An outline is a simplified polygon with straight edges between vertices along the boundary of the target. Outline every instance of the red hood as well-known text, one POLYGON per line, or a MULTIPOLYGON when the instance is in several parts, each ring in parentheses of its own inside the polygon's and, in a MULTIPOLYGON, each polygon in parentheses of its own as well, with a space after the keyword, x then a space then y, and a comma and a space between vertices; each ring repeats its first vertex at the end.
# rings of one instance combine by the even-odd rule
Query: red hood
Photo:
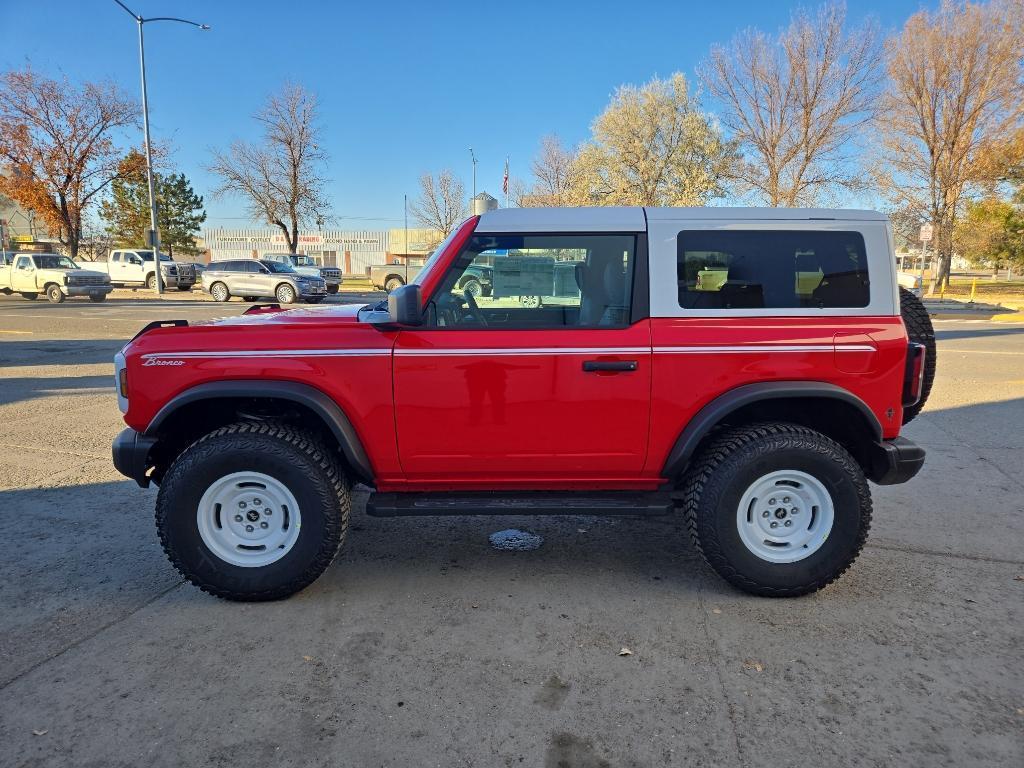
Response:
POLYGON ((206 325, 226 326, 231 325, 266 325, 297 324, 301 325, 323 323, 334 324, 357 321, 358 312, 367 304, 334 305, 319 307, 306 307, 284 310, 256 310, 240 316, 215 320, 207 323, 196 323, 197 326, 206 325))

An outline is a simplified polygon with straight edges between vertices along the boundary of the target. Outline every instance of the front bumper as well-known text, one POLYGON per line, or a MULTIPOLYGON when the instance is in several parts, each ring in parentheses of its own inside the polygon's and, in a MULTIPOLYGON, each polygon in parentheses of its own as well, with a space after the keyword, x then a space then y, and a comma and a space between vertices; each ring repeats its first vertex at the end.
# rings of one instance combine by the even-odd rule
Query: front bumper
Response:
POLYGON ((298 287, 299 295, 304 297, 317 296, 324 296, 328 293, 325 284, 320 283, 318 284, 300 284, 298 287))
POLYGON ((156 442, 155 438, 145 436, 130 428, 125 428, 114 440, 112 446, 112 453, 114 466, 120 473, 133 480, 141 487, 148 487, 150 480, 146 473, 149 467, 149 454, 156 442))
POLYGON ((891 440, 885 440, 874 444, 871 453, 871 471, 868 477, 875 483, 881 485, 899 484, 908 481, 917 475, 925 462, 925 450, 906 438, 899 437, 891 440))
POLYGON ((60 287, 62 291, 67 297, 98 295, 105 295, 110 293, 113 289, 112 284, 102 284, 98 285, 64 285, 60 287))

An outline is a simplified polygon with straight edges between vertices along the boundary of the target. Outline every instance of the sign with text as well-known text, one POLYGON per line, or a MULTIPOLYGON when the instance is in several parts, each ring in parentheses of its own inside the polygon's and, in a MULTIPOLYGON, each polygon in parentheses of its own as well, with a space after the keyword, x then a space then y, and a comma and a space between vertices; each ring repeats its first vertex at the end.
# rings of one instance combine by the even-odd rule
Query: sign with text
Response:
POLYGON ((933 225, 929 223, 921 226, 919 236, 919 240, 922 242, 930 242, 933 238, 933 225))

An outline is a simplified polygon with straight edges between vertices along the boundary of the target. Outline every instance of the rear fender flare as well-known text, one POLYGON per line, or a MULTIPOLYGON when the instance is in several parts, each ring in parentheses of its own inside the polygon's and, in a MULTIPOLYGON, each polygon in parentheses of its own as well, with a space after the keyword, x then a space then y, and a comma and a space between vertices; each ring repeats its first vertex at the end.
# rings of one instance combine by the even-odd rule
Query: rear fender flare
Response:
POLYGON ((853 406, 860 412, 876 441, 882 441, 883 429, 878 419, 865 402, 851 392, 835 385, 824 382, 794 381, 756 383, 737 387, 720 395, 701 408, 682 430, 667 458, 662 471, 662 477, 669 478, 678 476, 686 467, 703 439, 726 417, 743 407, 759 401, 778 399, 814 398, 833 399, 853 406))

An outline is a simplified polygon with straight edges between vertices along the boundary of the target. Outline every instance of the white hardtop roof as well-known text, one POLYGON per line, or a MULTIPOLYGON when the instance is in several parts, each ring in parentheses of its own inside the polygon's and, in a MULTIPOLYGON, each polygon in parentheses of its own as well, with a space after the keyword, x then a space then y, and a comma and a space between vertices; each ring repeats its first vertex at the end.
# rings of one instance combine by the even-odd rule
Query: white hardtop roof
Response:
POLYGON ((885 215, 874 211, 858 210, 796 208, 749 208, 711 207, 649 208, 635 207, 594 207, 564 208, 540 207, 536 208, 508 208, 489 211, 482 214, 476 231, 480 233, 524 232, 638 232, 646 230, 648 221, 706 221, 710 220, 767 221, 791 220, 796 221, 819 220, 886 221, 885 215))

